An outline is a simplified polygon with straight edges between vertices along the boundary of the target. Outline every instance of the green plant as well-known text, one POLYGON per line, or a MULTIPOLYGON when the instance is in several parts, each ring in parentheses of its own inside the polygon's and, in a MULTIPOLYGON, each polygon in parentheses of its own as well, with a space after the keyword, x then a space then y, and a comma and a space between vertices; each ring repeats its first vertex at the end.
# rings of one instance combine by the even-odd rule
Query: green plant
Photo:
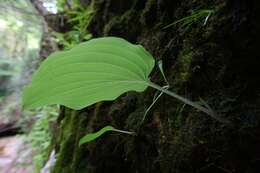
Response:
POLYGON ((36 114, 37 119, 29 133, 26 137, 25 139, 30 143, 35 154, 33 157, 34 172, 36 173, 40 172, 41 168, 43 167, 45 163, 48 158, 49 151, 49 147, 51 140, 51 124, 55 122, 58 115, 57 107, 53 106, 46 106, 44 107, 36 110, 32 112, 27 112, 27 114, 31 114, 35 115, 36 114))
POLYGON ((140 45, 134 45, 121 38, 111 37, 106 37, 102 38, 94 39, 90 41, 80 44, 69 51, 57 52, 51 55, 48 59, 43 62, 38 70, 34 75, 31 84, 24 89, 23 96, 23 104, 24 108, 33 108, 49 104, 62 104, 73 109, 78 110, 102 100, 113 100, 123 93, 132 90, 142 92, 149 86, 167 94, 191 106, 192 106, 205 113, 210 115, 214 114, 210 110, 172 92, 150 81, 148 77, 154 66, 154 60, 151 55, 140 45))
POLYGON ((52 104, 61 104, 73 109, 78 110, 100 101, 113 100, 122 94, 128 91, 133 91, 142 92, 149 86, 175 98, 209 115, 219 121, 223 122, 212 110, 200 105, 174 93, 165 88, 158 85, 150 81, 149 76, 154 66, 154 60, 151 54, 144 49, 141 45, 134 45, 121 38, 111 37, 105 37, 91 40, 81 44, 68 51, 58 52, 54 53, 47 58, 33 76, 31 84, 24 88, 23 95, 23 108, 26 109, 52 104))
POLYGON ((57 41, 59 44, 64 46, 64 49, 69 49, 83 41, 84 41, 88 40, 92 38, 92 36, 88 31, 87 29, 92 19, 94 12, 93 3, 92 3, 87 7, 85 8, 81 6, 78 2, 73 2, 71 9, 65 11, 65 12, 69 19, 67 22, 73 26, 71 30, 71 31, 64 33, 53 32, 54 37, 56 37, 57 41))
POLYGON ((181 24, 180 28, 187 28, 192 25, 192 24, 197 23, 203 20, 203 25, 207 25, 206 24, 210 16, 214 11, 212 10, 206 9, 202 9, 204 10, 199 10, 193 11, 191 15, 178 20, 174 22, 169 24, 162 29, 166 29, 170 27, 174 26, 178 24, 181 24))

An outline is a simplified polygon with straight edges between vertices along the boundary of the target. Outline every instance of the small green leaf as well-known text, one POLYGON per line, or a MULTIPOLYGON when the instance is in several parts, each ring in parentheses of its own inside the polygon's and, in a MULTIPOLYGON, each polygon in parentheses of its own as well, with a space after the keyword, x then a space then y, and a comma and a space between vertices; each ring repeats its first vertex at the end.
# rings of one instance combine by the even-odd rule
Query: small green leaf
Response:
POLYGON ((80 146, 85 143, 92 141, 99 137, 103 134, 108 131, 113 131, 114 129, 114 127, 110 126, 106 126, 97 132, 88 134, 81 138, 79 142, 79 146, 80 146))
POLYGON ((70 108, 78 110, 100 101, 113 100, 122 94, 128 91, 132 91, 143 92, 148 86, 150 81, 148 77, 154 66, 154 60, 150 53, 145 50, 141 45, 134 45, 123 39, 114 37, 105 37, 91 40, 78 45, 68 51, 57 52, 49 56, 40 66, 33 76, 31 84, 24 89, 23 94, 23 108, 35 108, 41 106, 53 104, 59 104, 64 105, 70 108))

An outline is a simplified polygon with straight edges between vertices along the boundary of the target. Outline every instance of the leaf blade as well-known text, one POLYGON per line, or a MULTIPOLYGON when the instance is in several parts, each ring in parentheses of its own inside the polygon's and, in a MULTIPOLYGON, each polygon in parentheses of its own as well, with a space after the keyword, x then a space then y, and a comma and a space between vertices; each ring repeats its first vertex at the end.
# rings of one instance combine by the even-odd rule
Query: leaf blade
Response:
POLYGON ((80 146, 85 143, 92 141, 99 137, 103 134, 109 131, 113 131, 114 129, 114 127, 110 126, 106 126, 104 127, 100 130, 94 133, 92 133, 88 134, 81 138, 79 142, 79 146, 80 146))
POLYGON ((143 92, 148 86, 149 80, 148 76, 154 67, 154 58, 141 46, 132 44, 123 39, 114 37, 105 37, 103 38, 93 39, 84 43, 80 44, 69 51, 57 52, 49 56, 42 64, 33 76, 31 84, 24 89, 23 96, 23 108, 33 108, 50 104, 61 104, 76 110, 80 109, 100 101, 113 100, 122 94, 128 91, 132 91, 143 92))

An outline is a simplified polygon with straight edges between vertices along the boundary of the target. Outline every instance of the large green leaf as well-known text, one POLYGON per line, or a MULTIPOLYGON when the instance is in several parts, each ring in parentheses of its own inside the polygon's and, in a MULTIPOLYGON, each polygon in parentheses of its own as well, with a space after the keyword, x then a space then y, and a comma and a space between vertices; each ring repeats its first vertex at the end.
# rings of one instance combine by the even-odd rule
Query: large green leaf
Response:
POLYGON ((49 56, 41 65, 33 76, 31 84, 24 89, 23 94, 23 108, 32 108, 52 104, 60 104, 78 110, 100 101, 109 100, 113 100, 125 92, 130 91, 136 91, 141 92, 145 90, 149 84, 149 81, 148 77, 154 66, 154 58, 140 45, 134 45, 121 38, 111 37, 106 37, 102 38, 97 38, 78 45, 68 51, 56 52, 49 56))

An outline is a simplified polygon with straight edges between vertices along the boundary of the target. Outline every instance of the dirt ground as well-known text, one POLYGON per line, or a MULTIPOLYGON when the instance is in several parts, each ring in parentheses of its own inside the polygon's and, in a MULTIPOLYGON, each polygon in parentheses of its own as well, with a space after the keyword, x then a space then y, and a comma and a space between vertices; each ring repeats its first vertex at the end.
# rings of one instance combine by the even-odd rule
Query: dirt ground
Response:
POLYGON ((32 152, 28 146, 24 141, 22 136, 11 136, 13 137, 8 137, 0 138, 0 173, 31 173, 33 172, 32 161, 29 156, 33 153, 32 152))

